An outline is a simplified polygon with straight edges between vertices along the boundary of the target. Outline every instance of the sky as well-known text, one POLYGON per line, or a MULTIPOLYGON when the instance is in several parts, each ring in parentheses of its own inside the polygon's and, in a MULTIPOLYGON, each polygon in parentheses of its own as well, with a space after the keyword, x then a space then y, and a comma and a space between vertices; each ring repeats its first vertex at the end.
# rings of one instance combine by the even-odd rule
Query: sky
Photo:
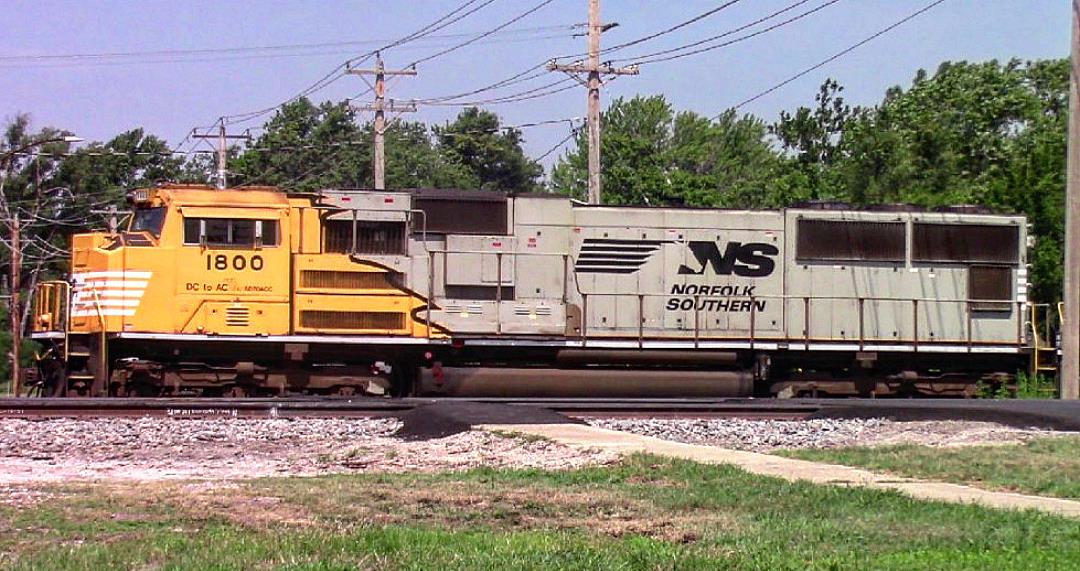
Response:
MULTIPOLYGON (((89 140, 104 140, 139 126, 183 149, 208 149, 208 143, 184 139, 193 128, 207 128, 220 117, 274 107, 308 87, 348 60, 412 33, 464 4, 465 0, 3 0, 8 21, 0 38, 0 121, 29 112, 35 128, 54 125, 89 140), (133 53, 137 56, 57 58, 53 55, 133 53), (253 51, 247 48, 323 44, 319 47, 253 51), (179 55, 161 51, 222 50, 179 55)), ((1065 57, 1069 48, 1069 0, 949 0, 853 52, 739 109, 773 121, 781 111, 812 104, 817 87, 829 76, 842 83, 848 103, 873 105, 891 85, 907 85, 920 67, 931 71, 945 60, 1033 59, 1065 57)), ((623 76, 604 85, 603 106, 616 97, 662 94, 678 109, 713 116, 917 11, 931 0, 839 0, 800 20, 730 46, 675 60, 642 65, 638 76, 623 76)), ((417 64, 417 76, 393 79, 388 96, 397 100, 428 99, 473 90, 518 74, 555 56, 585 52, 586 40, 574 26, 587 21, 587 0, 551 0, 546 5, 495 33, 447 54, 417 64)), ((388 68, 402 67, 502 25, 540 4, 540 0, 475 0, 466 10, 483 7, 427 38, 387 49, 382 53, 388 68)), ((666 1, 603 0, 602 22, 619 24, 603 34, 603 45, 609 47, 661 31, 728 2, 697 0, 666 1)), ((795 0, 743 0, 664 36, 605 55, 623 66, 646 54, 716 36, 792 4, 795 0)), ((587 92, 575 87, 543 98, 486 106, 510 126, 584 117, 587 92)), ((526 152, 535 157, 550 150, 571 132, 566 122, 523 128, 526 152)), ((345 99, 368 89, 359 76, 344 76, 312 95, 314 101, 345 99)), ((503 96, 541 87, 566 77, 554 72, 461 101, 503 96)), ((405 118, 433 123, 450 121, 461 107, 427 105, 405 118)), ((731 37, 744 34, 830 1, 810 0, 785 15, 731 37)), ((229 125, 230 132, 259 127, 268 115, 229 125)), ((548 165, 567 148, 563 145, 543 161, 548 165)))

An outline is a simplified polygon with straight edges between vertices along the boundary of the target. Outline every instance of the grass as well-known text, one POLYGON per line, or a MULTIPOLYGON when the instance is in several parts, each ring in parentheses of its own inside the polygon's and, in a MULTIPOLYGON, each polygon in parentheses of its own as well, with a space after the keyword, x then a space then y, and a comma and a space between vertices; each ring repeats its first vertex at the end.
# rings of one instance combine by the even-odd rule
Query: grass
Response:
POLYGON ((1080 498, 1080 437, 1056 437, 1036 439, 1023 444, 953 447, 930 447, 914 445, 901 445, 877 447, 859 447, 819 450, 792 450, 777 452, 782 455, 810 460, 863 467, 904 476, 968 484, 984 488, 1069 498, 1080 498))
POLYGON ((617 465, 564 472, 480 469, 457 474, 336 476, 260 480, 218 487, 200 484, 80 485, 47 489, 53 496, 29 508, 0 507, 0 569, 438 569, 442 571, 481 569, 1050 569, 1080 568, 1080 524, 1051 516, 918 501, 890 492, 821 486, 753 476, 734 468, 636 455, 617 465))

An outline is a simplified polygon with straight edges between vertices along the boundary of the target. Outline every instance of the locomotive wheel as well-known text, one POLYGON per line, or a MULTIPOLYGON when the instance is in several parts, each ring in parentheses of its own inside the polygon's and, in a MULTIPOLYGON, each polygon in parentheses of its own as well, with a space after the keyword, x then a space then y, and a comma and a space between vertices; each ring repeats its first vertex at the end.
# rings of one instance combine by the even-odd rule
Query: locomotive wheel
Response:
POLYGON ((222 396, 226 398, 245 398, 250 396, 250 391, 246 387, 238 385, 234 385, 227 388, 223 391, 222 396))
POLYGON ((355 396, 357 393, 356 388, 352 386, 341 386, 337 388, 336 394, 337 396, 348 397, 355 396))

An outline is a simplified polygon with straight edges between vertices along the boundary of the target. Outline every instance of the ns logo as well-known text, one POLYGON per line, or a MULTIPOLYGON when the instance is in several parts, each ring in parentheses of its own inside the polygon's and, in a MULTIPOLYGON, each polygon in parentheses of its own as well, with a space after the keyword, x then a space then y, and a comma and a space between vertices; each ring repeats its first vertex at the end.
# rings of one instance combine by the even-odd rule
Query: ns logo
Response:
POLYGON ((778 247, 765 243, 752 243, 728 242, 722 254, 717 243, 709 241, 690 241, 688 246, 700 267, 696 269, 685 265, 680 265, 678 275, 703 275, 709 266, 716 275, 735 275, 743 277, 764 277, 769 275, 775 270, 775 262, 771 257, 779 254, 778 247))

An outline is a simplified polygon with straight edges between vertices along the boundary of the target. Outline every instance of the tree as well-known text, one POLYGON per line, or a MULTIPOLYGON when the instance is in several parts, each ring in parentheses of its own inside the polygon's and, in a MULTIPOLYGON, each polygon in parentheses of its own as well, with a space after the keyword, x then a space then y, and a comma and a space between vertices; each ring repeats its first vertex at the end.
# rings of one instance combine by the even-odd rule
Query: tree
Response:
MULTIPOLYGON (((234 182, 239 185, 272 185, 295 191, 310 191, 322 188, 370 188, 373 184, 373 144, 371 123, 357 124, 355 114, 346 102, 334 103, 327 102, 317 106, 303 98, 284 105, 265 125, 263 134, 248 148, 230 160, 229 170, 237 174, 234 182)), ((474 187, 477 183, 465 167, 450 157, 444 156, 433 143, 427 126, 421 123, 394 121, 385 130, 387 187, 392 188, 439 187, 474 187)))
POLYGON ((372 178, 370 130, 363 130, 356 124, 354 113, 346 103, 324 103, 317 107, 304 97, 282 106, 264 126, 264 131, 249 148, 237 154, 229 163, 229 171, 235 173, 233 185, 270 185, 298 191, 308 191, 320 188, 358 188, 369 186, 372 178))
POLYGON ((794 158, 795 167, 803 173, 810 186, 808 195, 812 198, 825 198, 833 196, 837 191, 830 175, 830 169, 839 159, 841 137, 850 120, 861 113, 859 109, 853 109, 845 103, 841 95, 843 88, 835 80, 827 79, 820 87, 816 95, 814 108, 800 107, 793 114, 781 110, 779 121, 770 127, 770 132, 777 137, 783 151, 794 158))
POLYGON ((859 204, 874 202, 902 202, 934 207, 955 204, 981 204, 1000 212, 1027 214, 1038 242, 1031 254, 1034 299, 1050 303, 1060 298, 1060 246, 1064 236, 1064 197, 1068 61, 1013 62, 944 62, 932 76, 921 70, 907 89, 891 88, 880 105, 860 111, 846 120, 838 148, 828 165, 828 178, 835 183, 837 197, 859 204))
MULTIPOLYGON (((663 96, 639 97, 628 100, 615 99, 601 117, 604 127, 602 142, 602 182, 605 203, 737 207, 765 206, 774 202, 767 192, 770 178, 776 175, 780 163, 768 144, 766 126, 757 118, 728 111, 711 121, 692 112, 676 113, 663 96)), ((576 148, 560 159, 553 172, 552 185, 557 192, 579 197, 583 195, 587 177, 587 137, 579 133, 576 148)))
POLYGON ((475 179, 477 188, 515 192, 524 192, 537 190, 539 186, 538 180, 544 171, 540 165, 526 156, 521 146, 523 138, 519 130, 501 128, 498 116, 491 112, 469 107, 459 113, 455 120, 442 127, 434 126, 433 131, 438 142, 438 148, 450 163, 463 165, 475 179))

